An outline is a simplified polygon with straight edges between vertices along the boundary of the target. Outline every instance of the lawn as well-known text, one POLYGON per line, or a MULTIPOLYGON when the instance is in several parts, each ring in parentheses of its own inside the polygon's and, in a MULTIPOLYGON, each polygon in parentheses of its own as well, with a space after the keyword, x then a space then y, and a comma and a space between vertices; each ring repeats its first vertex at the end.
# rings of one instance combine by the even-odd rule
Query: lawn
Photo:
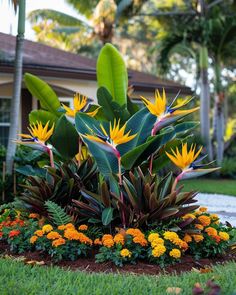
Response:
POLYGON ((215 266, 212 272, 201 274, 194 271, 179 276, 173 275, 153 276, 143 276, 115 274, 89 274, 84 272, 76 271, 63 270, 57 267, 29 266, 22 263, 8 259, 0 259, 0 295, 16 295, 21 294, 36 295, 52 295, 88 294, 92 295, 121 294, 167 294, 166 291, 168 287, 182 288, 181 294, 192 294, 192 288, 196 282, 203 284, 208 280, 214 277, 216 283, 220 285, 223 292, 222 294, 233 294, 236 290, 236 264, 232 262, 224 266, 215 266))
POLYGON ((236 196, 236 180, 216 179, 211 179, 200 178, 196 179, 186 180, 179 183, 184 184, 184 190, 186 191, 195 190, 204 193, 215 193, 236 196))

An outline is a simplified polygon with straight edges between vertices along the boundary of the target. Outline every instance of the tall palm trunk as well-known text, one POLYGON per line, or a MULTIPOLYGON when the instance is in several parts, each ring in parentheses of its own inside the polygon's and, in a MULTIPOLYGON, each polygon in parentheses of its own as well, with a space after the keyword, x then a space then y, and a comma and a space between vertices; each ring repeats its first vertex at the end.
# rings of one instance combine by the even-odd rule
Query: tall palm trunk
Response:
POLYGON ((208 76, 208 51, 206 46, 201 46, 200 49, 200 86, 201 90, 200 97, 200 110, 201 132, 201 136, 204 141, 206 145, 209 159, 212 160, 213 157, 212 152, 212 148, 210 134, 210 115, 209 117, 210 111, 210 94, 208 76))
POLYGON ((221 68, 219 59, 215 61, 214 75, 215 73, 215 90, 214 111, 214 123, 215 121, 214 128, 214 133, 216 140, 216 152, 217 164, 220 165, 222 164, 224 151, 224 138, 225 128, 224 107, 224 94, 222 90, 221 79, 221 68))
POLYGON ((24 36, 25 30, 25 0, 19 0, 19 6, 18 27, 18 31, 16 43, 15 57, 14 74, 13 96, 11 102, 11 116, 8 143, 6 159, 6 167, 7 173, 11 175, 12 173, 13 160, 15 155, 16 148, 16 144, 11 140, 16 139, 19 125, 20 104, 21 92, 22 75, 23 53, 24 36))

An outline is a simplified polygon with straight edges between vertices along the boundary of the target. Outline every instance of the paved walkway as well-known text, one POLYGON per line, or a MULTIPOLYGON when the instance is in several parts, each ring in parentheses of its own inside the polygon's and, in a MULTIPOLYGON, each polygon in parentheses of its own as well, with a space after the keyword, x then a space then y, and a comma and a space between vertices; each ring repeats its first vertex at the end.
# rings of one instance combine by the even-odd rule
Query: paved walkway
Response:
POLYGON ((199 193, 196 197, 196 199, 198 199, 200 205, 203 206, 207 207, 210 212, 213 213, 217 213, 219 216, 222 222, 228 221, 231 225, 236 226, 236 197, 217 194, 205 194, 199 193))

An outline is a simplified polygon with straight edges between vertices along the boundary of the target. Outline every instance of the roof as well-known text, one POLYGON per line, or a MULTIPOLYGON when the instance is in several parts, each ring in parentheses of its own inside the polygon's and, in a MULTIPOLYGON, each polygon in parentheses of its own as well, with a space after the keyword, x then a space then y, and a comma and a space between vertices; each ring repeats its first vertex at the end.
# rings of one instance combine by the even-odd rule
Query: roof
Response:
MULTIPOLYGON (((30 72, 37 75, 57 77, 72 78, 88 80, 96 80, 96 61, 93 59, 51 47, 41 43, 25 40, 24 45, 23 70, 25 72, 30 72)), ((142 72, 131 70, 129 70, 129 84, 133 86, 136 91, 153 92, 155 89, 165 87, 166 90, 174 93, 180 90, 184 94, 192 94, 191 89, 176 82, 159 78, 153 75, 142 72)), ((16 39, 14 36, 6 34, 0 32, 0 72, 13 72, 14 59, 15 55, 15 45, 16 39)))

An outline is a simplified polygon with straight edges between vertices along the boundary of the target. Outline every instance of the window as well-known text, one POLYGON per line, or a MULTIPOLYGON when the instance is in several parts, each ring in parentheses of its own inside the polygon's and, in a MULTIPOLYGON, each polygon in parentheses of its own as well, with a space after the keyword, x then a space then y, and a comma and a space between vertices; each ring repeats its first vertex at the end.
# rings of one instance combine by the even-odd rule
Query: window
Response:
POLYGON ((0 97, 0 144, 6 146, 7 146, 9 132, 10 122, 10 113, 11 103, 11 99, 10 97, 6 98, 0 97))
POLYGON ((69 107, 72 109, 73 109, 73 98, 63 97, 59 97, 60 102, 69 107))

